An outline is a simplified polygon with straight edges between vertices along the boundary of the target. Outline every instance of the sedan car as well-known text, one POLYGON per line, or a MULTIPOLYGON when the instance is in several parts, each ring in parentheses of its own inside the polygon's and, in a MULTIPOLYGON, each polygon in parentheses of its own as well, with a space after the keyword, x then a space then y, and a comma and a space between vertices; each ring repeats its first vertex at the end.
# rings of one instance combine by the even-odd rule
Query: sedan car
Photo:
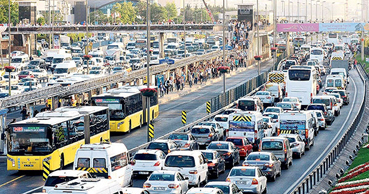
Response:
POLYGON ((154 171, 150 176, 147 181, 143 184, 143 188, 147 189, 151 194, 161 194, 159 193, 168 194, 168 193, 175 194, 179 194, 186 193, 189 187, 188 186, 188 180, 184 178, 184 177, 180 172, 174 171, 154 171))
POLYGON ((216 151, 212 150, 205 150, 201 152, 208 161, 208 174, 217 178, 218 178, 220 173, 224 173, 225 171, 225 161, 223 157, 216 151))
POLYGON ((199 145, 209 145, 210 142, 219 140, 219 135, 212 126, 202 125, 195 125, 191 130, 191 134, 196 138, 199 145))
POLYGON ((219 124, 216 122, 211 121, 209 122, 202 122, 197 125, 201 125, 212 126, 214 128, 215 132, 217 132, 219 135, 219 139, 221 139, 225 137, 225 131, 223 127, 219 124))
POLYGON ((192 188, 185 194, 201 194, 199 193, 204 194, 224 194, 223 191, 218 188, 192 188))
POLYGON ((301 110, 301 104, 298 98, 296 97, 287 97, 283 98, 282 102, 288 102, 293 103, 293 104, 295 108, 295 110, 301 110))
POLYGON ((283 109, 280 107, 267 107, 264 111, 264 113, 279 113, 277 114, 283 113, 283 109))
POLYGON ((280 102, 276 104, 276 106, 281 108, 285 111, 293 111, 295 108, 294 104, 290 102, 280 102))
POLYGON ((297 158, 301 158, 305 153, 305 143, 298 134, 281 134, 278 136, 283 137, 284 137, 288 139, 290 143, 290 146, 292 150, 293 154, 293 156, 297 158))
POLYGON ((226 164, 232 167, 240 162, 240 157, 239 150, 232 142, 222 141, 213 141, 207 146, 207 150, 213 150, 217 151, 224 157, 226 164))
POLYGON ((245 157, 249 155, 253 150, 253 146, 252 144, 247 138, 243 137, 228 137, 225 141, 232 142, 239 150, 240 157, 245 157))
POLYGON ((174 141, 179 147, 179 149, 184 150, 198 150, 199 148, 199 146, 194 136, 188 133, 182 132, 175 132, 177 133, 173 133, 167 138, 174 141))
POLYGON ((260 194, 261 193, 266 193, 267 185, 267 179, 263 172, 257 167, 253 166, 238 166, 232 168, 226 179, 227 182, 231 182, 236 184, 242 191, 244 193, 250 193, 248 192, 260 194))
POLYGON ((338 93, 340 94, 342 99, 343 99, 343 103, 344 105, 348 105, 349 103, 349 98, 348 94, 350 93, 346 92, 346 90, 333 90, 332 93, 338 93))
POLYGON ((150 142, 148 146, 147 145, 147 149, 152 149, 157 150, 157 149, 162 151, 166 154, 170 153, 170 152, 175 150, 179 147, 178 146, 174 141, 170 140, 156 140, 151 142, 150 142))
POLYGON ((265 107, 269 106, 274 104, 275 98, 271 93, 272 92, 266 91, 258 91, 260 92, 256 92, 255 96, 260 98, 259 99, 261 100, 265 107))
POLYGON ((243 163, 243 166, 254 166, 259 167, 259 168, 271 181, 275 181, 277 176, 281 176, 281 162, 273 153, 267 152, 253 152, 247 157, 243 163))
POLYGON ((148 175, 153 172, 159 170, 161 170, 164 164, 165 159, 165 155, 163 151, 159 150, 139 150, 134 156, 131 162, 132 169, 133 173, 134 176, 141 175, 148 175))
POLYGON ((33 69, 32 71, 34 75, 35 78, 38 78, 47 77, 47 71, 44 69, 33 69))
POLYGON ((25 78, 33 78, 34 76, 32 72, 27 70, 23 70, 25 71, 21 71, 18 75, 19 80, 25 78))
POLYGON ((276 126, 279 122, 279 114, 277 113, 263 113, 263 116, 267 116, 271 118, 271 122, 275 124, 276 126))
POLYGON ((242 190, 237 187, 237 185, 231 182, 224 182, 216 181, 214 182, 210 182, 205 185, 205 188, 218 188, 222 190, 224 194, 243 194, 242 190))

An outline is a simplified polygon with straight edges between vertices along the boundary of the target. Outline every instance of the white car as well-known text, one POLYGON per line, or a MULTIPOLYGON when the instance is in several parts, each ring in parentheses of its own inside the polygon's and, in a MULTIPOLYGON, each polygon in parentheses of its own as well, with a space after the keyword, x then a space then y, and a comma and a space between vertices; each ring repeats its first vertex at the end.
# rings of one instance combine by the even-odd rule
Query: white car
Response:
POLYGON ((218 188, 192 188, 185 194, 197 194, 201 193, 202 194, 224 194, 224 192, 218 188))
POLYGON ((143 185, 144 188, 148 190, 151 194, 161 194, 159 193, 168 194, 179 194, 186 193, 189 188, 188 183, 188 178, 185 178, 180 172, 174 171, 154 171, 143 185))
POLYGON ((205 185, 205 188, 218 188, 222 190, 224 194, 243 194, 243 192, 238 188, 236 184, 230 182, 212 181, 205 185))
POLYGON ((301 110, 301 104, 300 100, 296 97, 287 97, 283 98, 282 102, 288 102, 293 103, 293 104, 295 108, 295 110, 298 109, 296 110, 301 110))
MULTIPOLYGON (((11 94, 12 96, 15 95, 21 94, 23 91, 24 90, 22 86, 18 85, 12 85, 11 88, 11 94)), ((9 85, 5 86, 5 90, 2 90, 2 92, 8 92, 9 90, 9 86, 7 86, 9 85)))
POLYGON ((23 84, 24 89, 31 86, 32 87, 37 89, 42 88, 42 85, 39 83, 35 81, 28 81, 24 83, 24 86, 23 84))
POLYGON ((34 72, 33 73, 35 78, 39 78, 46 77, 48 76, 47 71, 44 69, 34 69, 30 71, 34 72))
POLYGON ((123 194, 150 194, 148 190, 146 189, 140 188, 136 188, 131 187, 127 188, 122 188, 123 194))
POLYGON ((134 176, 141 175, 146 175, 146 176, 155 171, 161 170, 164 166, 165 154, 163 151, 159 150, 139 150, 134 156, 131 162, 133 174, 134 176))
POLYGON ((331 95, 335 97, 336 97, 338 106, 341 108, 342 108, 343 104, 343 99, 342 99, 340 94, 338 93, 329 93, 326 95, 331 95))
POLYGON ((270 112, 266 113, 263 113, 263 116, 267 116, 271 118, 272 123, 276 124, 278 127, 279 119, 279 115, 281 114, 270 112))
POLYGON ((42 186, 42 191, 43 193, 47 193, 55 188, 55 185, 58 184, 65 182, 68 182, 77 179, 92 178, 92 177, 89 172, 85 171, 77 170, 58 170, 49 174, 47 178, 43 187, 42 186))
POLYGON ((227 182, 231 182, 236 184, 244 193, 258 193, 256 194, 262 193, 266 193, 267 185, 267 179, 259 168, 260 167, 248 166, 238 166, 232 168, 226 179, 227 182))
POLYGON ((222 114, 221 115, 217 115, 213 118, 213 122, 217 123, 218 124, 223 127, 224 130, 228 130, 229 128, 229 124, 228 119, 229 119, 228 115, 222 114))
POLYGON ((298 134, 280 134, 279 137, 284 137, 288 139, 289 140, 291 149, 292 149, 293 155, 294 156, 298 158, 301 158, 305 153, 305 143, 298 134))
POLYGON ((271 137, 275 135, 277 131, 276 130, 276 124, 272 122, 272 118, 268 116, 263 116, 263 122, 264 122, 269 126, 265 129, 264 130, 264 137, 271 137))
POLYGON ((219 124, 217 122, 213 122, 212 121, 208 122, 202 122, 197 125, 201 125, 212 126, 214 128, 215 132, 217 132, 219 135, 219 139, 221 139, 225 137, 225 131, 223 127, 219 124))
POLYGON ((264 112, 265 113, 277 113, 278 114, 283 113, 283 109, 280 107, 269 107, 265 109, 264 112))
POLYGON ((313 110, 317 116, 318 120, 319 129, 326 129, 327 125, 324 117, 323 111, 319 110, 313 110))
POLYGON ((274 104, 275 100, 275 97, 270 93, 272 92, 266 91, 260 91, 256 93, 255 96, 258 97, 259 97, 259 98, 262 102, 263 104, 267 104, 271 105, 274 104))

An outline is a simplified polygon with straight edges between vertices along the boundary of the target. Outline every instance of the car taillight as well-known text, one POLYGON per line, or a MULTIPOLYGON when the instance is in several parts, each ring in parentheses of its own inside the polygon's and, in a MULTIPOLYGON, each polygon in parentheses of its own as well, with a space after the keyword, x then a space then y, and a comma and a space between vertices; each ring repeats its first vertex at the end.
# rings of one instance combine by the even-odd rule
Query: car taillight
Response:
POLYGON ((269 168, 271 168, 275 165, 271 163, 269 163, 271 164, 267 163, 263 165, 269 168))
POLYGON ((168 188, 175 189, 179 187, 179 185, 177 184, 170 184, 169 183, 168 188))
POLYGON ((253 105, 256 107, 254 108, 256 112, 257 110, 257 106, 253 105))
POLYGON ((208 136, 209 138, 213 136, 213 134, 211 132, 208 136))
POLYGON ((214 167, 215 165, 215 164, 211 162, 207 164, 209 165, 207 166, 214 167))
POLYGON ((308 138, 308 129, 305 129, 305 136, 307 140, 308 138))
POLYGON ((323 121, 324 121, 324 118, 322 118, 318 120, 323 121))
POLYGON ((300 105, 296 103, 295 106, 296 106, 300 105))
POLYGON ((280 128, 277 128, 277 136, 281 135, 280 134, 280 128))
POLYGON ((154 166, 159 166, 160 164, 159 160, 158 162, 155 163, 154 166))
POLYGON ((143 186, 143 188, 150 188, 151 186, 151 184, 147 183, 146 182, 143 186))
POLYGON ((231 182, 230 179, 231 178, 226 178, 226 182, 231 182))
POLYGON ((333 105, 331 101, 330 106, 332 110, 333 106, 331 105, 333 105))
POLYGON ((324 115, 327 115, 327 112, 324 112, 324 115))
POLYGON ((243 166, 249 166, 249 164, 247 163, 243 163, 243 166))
POLYGON ((285 96, 286 97, 288 97, 288 93, 286 91, 285 96))
POLYGON ((111 176, 108 176, 108 179, 112 179, 111 176))
POLYGON ((132 160, 131 163, 132 166, 135 165, 136 161, 134 160, 132 160))
POLYGON ((196 170, 193 170, 189 171, 189 174, 197 174, 199 172, 196 170))
POLYGON ((258 184, 258 180, 254 178, 253 177, 252 184, 253 185, 257 185, 258 184))
POLYGON ((267 99, 271 99, 270 95, 269 97, 268 95, 267 99))
POLYGON ((187 142, 184 146, 184 148, 186 148, 190 146, 189 142, 188 144, 187 142))
POLYGON ((226 153, 222 155, 229 156, 232 154, 229 152, 226 153))

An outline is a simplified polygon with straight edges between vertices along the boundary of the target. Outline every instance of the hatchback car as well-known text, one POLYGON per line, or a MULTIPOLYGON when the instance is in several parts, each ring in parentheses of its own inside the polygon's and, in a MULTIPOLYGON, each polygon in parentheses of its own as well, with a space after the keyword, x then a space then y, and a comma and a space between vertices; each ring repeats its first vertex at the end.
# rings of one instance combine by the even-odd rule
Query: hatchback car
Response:
POLYGON ((292 149, 293 155, 293 156, 297 158, 301 158, 305 153, 305 143, 298 134, 280 134, 279 137, 284 137, 288 139, 290 143, 290 148, 292 149))
POLYGON ((231 167, 232 167, 240 162, 240 157, 239 150, 232 142, 224 141, 213 141, 207 146, 207 150, 213 150, 217 151, 223 156, 226 163, 228 165, 231 167))
POLYGON ((178 147, 178 146, 174 141, 170 140, 157 140, 150 142, 146 149, 152 149, 157 150, 157 149, 161 150, 166 154, 167 154, 177 149, 178 147))
POLYGON ((293 111, 295 108, 293 103, 289 102, 280 102, 276 104, 276 106, 281 108, 285 111, 293 111))
POLYGON ((198 150, 199 148, 199 146, 197 142, 196 143, 196 138, 192 135, 188 133, 182 132, 175 132, 177 133, 172 133, 168 138, 169 140, 173 140, 178 146, 178 149, 183 150, 198 150))
POLYGON ((318 103, 315 103, 308 105, 306 109, 307 110, 321 110, 323 113, 324 118, 327 124, 330 125, 334 122, 335 118, 335 117, 332 111, 328 110, 325 104, 318 103))
POLYGON ((143 185, 144 188, 148 190, 151 194, 158 194, 163 193, 179 194, 186 193, 189 187, 188 186, 188 179, 183 176, 180 172, 174 171, 154 171, 143 185))
POLYGON ((271 181, 275 181, 277 176, 280 176, 282 168, 281 167, 281 162, 273 153, 267 152, 253 152, 247 157, 243 163, 243 166, 254 166, 259 167, 259 168, 271 181))
POLYGON ((243 137, 228 137, 225 141, 232 142, 239 150, 240 157, 244 157, 243 158, 249 155, 253 150, 253 146, 252 144, 247 138, 243 137))
POLYGON ((283 98, 282 102, 288 102, 293 103, 293 104, 295 108, 295 110, 301 110, 301 104, 298 98, 296 97, 287 97, 283 98))
POLYGON ((267 179, 263 172, 258 168, 260 167, 248 166, 238 166, 232 168, 226 179, 227 182, 231 182, 236 184, 243 192, 244 193, 266 193, 267 187, 267 179))
POLYGON ((201 125, 212 126, 214 128, 215 132, 217 132, 219 136, 219 139, 221 139, 225 137, 225 131, 223 127, 219 124, 216 122, 211 121, 207 122, 202 122, 197 125, 201 125))
POLYGON ((164 152, 160 150, 139 150, 134 156, 131 162, 133 174, 134 176, 141 175, 148 175, 154 171, 161 170, 164 164, 165 156, 164 152))
POLYGON ((225 171, 225 163, 224 159, 217 151, 211 150, 205 150, 201 152, 208 161, 208 174, 217 178, 218 178, 220 173, 224 173, 225 171))
POLYGON ((259 98, 264 105, 265 105, 264 107, 270 106, 274 104, 275 100, 275 98, 272 94, 271 92, 267 91, 258 91, 260 92, 256 92, 255 95, 256 97, 260 97, 259 98))
POLYGON ((220 139, 219 136, 219 135, 212 126, 202 125, 195 125, 191 130, 191 134, 196 138, 199 145, 207 145, 211 142, 213 141, 217 141, 220 139))
POLYGON ((343 100, 343 104, 346 105, 350 104, 349 103, 349 98, 348 94, 350 93, 346 92, 346 90, 333 90, 332 93, 339 93, 341 96, 343 100))

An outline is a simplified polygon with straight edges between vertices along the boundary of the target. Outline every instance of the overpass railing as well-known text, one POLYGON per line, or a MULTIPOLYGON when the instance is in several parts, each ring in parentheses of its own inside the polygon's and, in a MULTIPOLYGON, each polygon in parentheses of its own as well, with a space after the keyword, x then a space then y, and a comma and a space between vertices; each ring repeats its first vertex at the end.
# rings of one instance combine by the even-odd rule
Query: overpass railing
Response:
MULTIPOLYGON (((0 100, 0 108, 6 108, 28 104, 34 103, 38 101, 46 99, 57 96, 68 96, 73 94, 77 94, 85 92, 115 83, 122 82, 126 82, 145 77, 146 75, 146 68, 144 68, 139 70, 128 73, 124 72, 91 79, 80 83, 73 84, 69 86, 51 86, 20 94, 20 95, 11 96, 0 100)), ((150 72, 152 75, 164 72, 178 68, 183 67, 187 65, 205 60, 209 60, 218 57, 222 56, 222 51, 216 51, 200 56, 193 56, 178 60, 173 65, 163 64, 150 67, 150 72)))

